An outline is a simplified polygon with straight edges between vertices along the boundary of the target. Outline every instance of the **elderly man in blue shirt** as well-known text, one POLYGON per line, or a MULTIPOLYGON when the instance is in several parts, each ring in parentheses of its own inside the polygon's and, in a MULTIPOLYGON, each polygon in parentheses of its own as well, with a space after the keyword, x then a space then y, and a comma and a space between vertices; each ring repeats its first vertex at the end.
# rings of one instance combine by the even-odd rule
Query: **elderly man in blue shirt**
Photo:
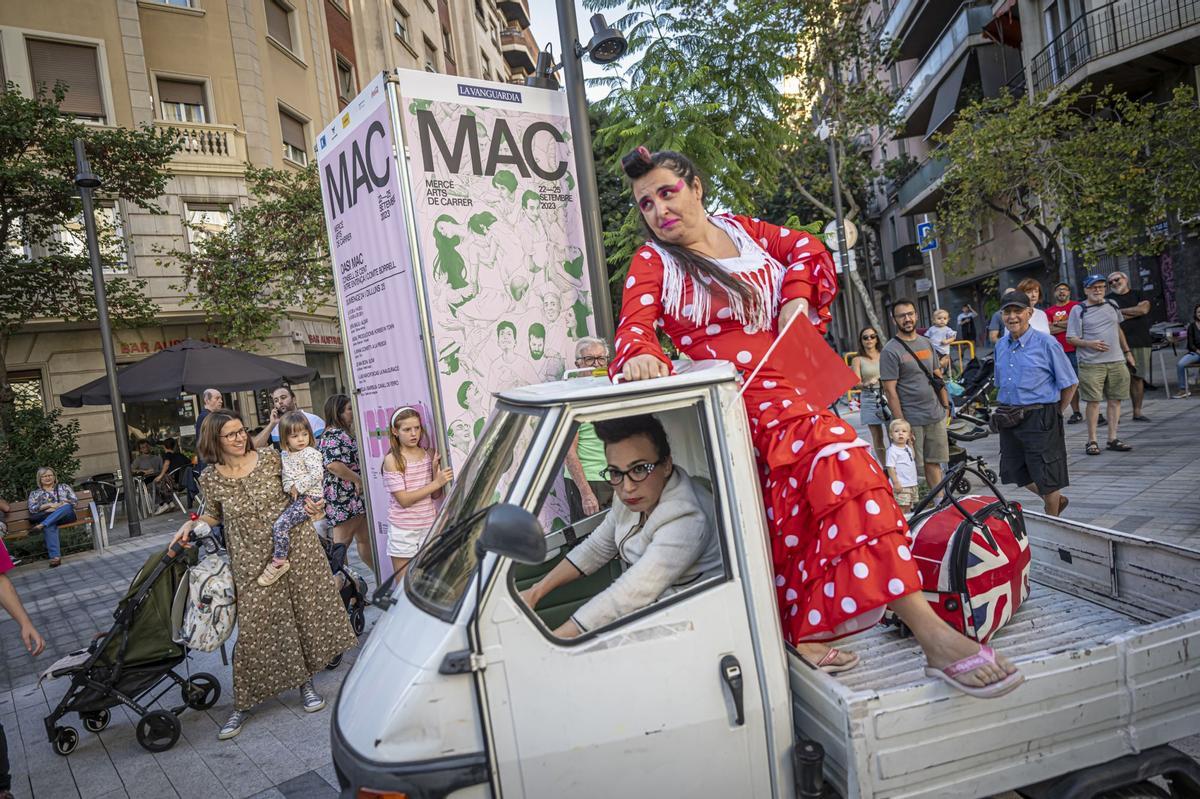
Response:
POLYGON ((1006 332, 995 347, 995 375, 1000 406, 993 417, 1000 434, 1001 454, 1000 471, 1002 482, 1023 486, 1041 496, 1046 514, 1058 516, 1067 507, 1068 499, 1060 493, 1068 484, 1063 417, 1077 388, 1078 379, 1063 349, 1052 336, 1031 328, 1032 304, 1024 292, 1014 291, 1003 298, 1000 312, 1006 332))

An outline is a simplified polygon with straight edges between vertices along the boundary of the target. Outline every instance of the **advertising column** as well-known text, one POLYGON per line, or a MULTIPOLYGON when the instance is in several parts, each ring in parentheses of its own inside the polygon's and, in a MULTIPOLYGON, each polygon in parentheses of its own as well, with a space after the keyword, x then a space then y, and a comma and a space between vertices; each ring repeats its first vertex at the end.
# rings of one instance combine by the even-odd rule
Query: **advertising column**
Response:
MULTIPOLYGON (((417 410, 427 431, 436 430, 433 394, 424 366, 427 362, 418 303, 418 282, 403 201, 401 177, 396 158, 398 136, 393 129, 386 77, 380 74, 317 138, 318 167, 339 305, 354 396, 360 467, 366 484, 366 501, 380 578, 391 573, 386 551, 388 494, 382 482, 381 464, 389 448, 389 419, 396 409, 407 406, 417 410)), ((437 443, 428 439, 422 444, 432 447, 437 443)))

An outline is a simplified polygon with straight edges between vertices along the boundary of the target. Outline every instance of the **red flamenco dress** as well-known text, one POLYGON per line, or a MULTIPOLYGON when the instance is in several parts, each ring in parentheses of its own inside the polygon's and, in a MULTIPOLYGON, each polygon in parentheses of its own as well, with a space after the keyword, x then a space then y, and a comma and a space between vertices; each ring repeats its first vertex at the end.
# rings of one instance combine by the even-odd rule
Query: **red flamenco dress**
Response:
MULTIPOLYGON (((833 640, 877 624, 888 602, 920 589, 919 575, 908 545, 906 522, 895 503, 885 474, 851 426, 823 408, 814 408, 787 378, 767 362, 743 395, 751 425, 755 455, 762 472, 762 485, 784 638, 792 644, 833 640)), ((618 375, 629 358, 648 354, 671 366, 656 339, 656 327, 662 327, 679 350, 694 360, 717 359, 731 361, 747 379, 775 339, 779 309, 794 298, 808 300, 810 321, 824 333, 838 286, 831 257, 822 244, 805 233, 740 216, 720 215, 709 218, 737 244, 741 256, 716 263, 753 288, 759 300, 749 304, 710 281, 698 286, 664 250, 649 242, 634 254, 626 282, 610 374, 618 375)))

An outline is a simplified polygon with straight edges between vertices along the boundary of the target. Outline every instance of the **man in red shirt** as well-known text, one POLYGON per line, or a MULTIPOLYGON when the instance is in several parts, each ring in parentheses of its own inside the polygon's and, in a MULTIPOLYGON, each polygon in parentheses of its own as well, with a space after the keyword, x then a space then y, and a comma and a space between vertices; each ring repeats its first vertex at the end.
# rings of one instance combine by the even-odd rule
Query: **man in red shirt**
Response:
MULTIPOLYGON (((32 623, 7 573, 13 569, 13 563, 2 540, 0 540, 0 607, 7 611, 19 625, 21 638, 31 655, 36 656, 44 650, 44 641, 32 623)), ((11 790, 11 777, 4 729, 0 725, 0 799, 14 799, 11 790)))
MULTIPOLYGON (((1049 330, 1062 347, 1078 377, 1078 366, 1074 347, 1066 339, 1067 322, 1071 309, 1079 303, 1070 299, 1071 289, 1067 283, 1059 283, 1055 286, 1054 293, 1055 304, 1044 309, 1049 321, 1049 330)), ((1072 414, 1067 421, 1068 424, 1077 424, 1083 419, 1080 410, 1079 392, 1075 392, 1071 399, 1072 414)))

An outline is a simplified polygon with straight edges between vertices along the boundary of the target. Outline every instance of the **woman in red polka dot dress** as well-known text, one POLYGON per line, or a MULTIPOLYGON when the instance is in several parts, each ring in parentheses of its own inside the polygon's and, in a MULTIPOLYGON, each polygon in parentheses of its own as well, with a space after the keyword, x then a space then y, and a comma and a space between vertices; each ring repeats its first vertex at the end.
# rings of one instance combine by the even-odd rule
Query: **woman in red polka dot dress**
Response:
MULTIPOLYGON (((853 428, 823 408, 814 408, 782 373, 764 364, 743 393, 761 473, 782 626, 786 640, 811 664, 833 673, 853 667, 859 660, 855 654, 830 648, 826 643, 876 624, 889 605, 907 625, 925 651, 931 671, 968 693, 994 697, 1015 688, 1022 677, 1007 659, 957 633, 937 617, 922 596, 916 565, 907 546, 907 526, 893 499, 887 478, 853 428)), ((678 153, 639 148, 621 161, 651 240, 634 254, 628 273, 610 373, 631 380, 666 376, 672 368, 657 341, 656 329, 661 326, 682 353, 695 360, 721 359, 733 362, 747 380, 783 326, 798 312, 824 332, 837 287, 831 256, 815 238, 758 220, 729 215, 708 216, 703 206, 703 186, 690 160, 678 153)))

